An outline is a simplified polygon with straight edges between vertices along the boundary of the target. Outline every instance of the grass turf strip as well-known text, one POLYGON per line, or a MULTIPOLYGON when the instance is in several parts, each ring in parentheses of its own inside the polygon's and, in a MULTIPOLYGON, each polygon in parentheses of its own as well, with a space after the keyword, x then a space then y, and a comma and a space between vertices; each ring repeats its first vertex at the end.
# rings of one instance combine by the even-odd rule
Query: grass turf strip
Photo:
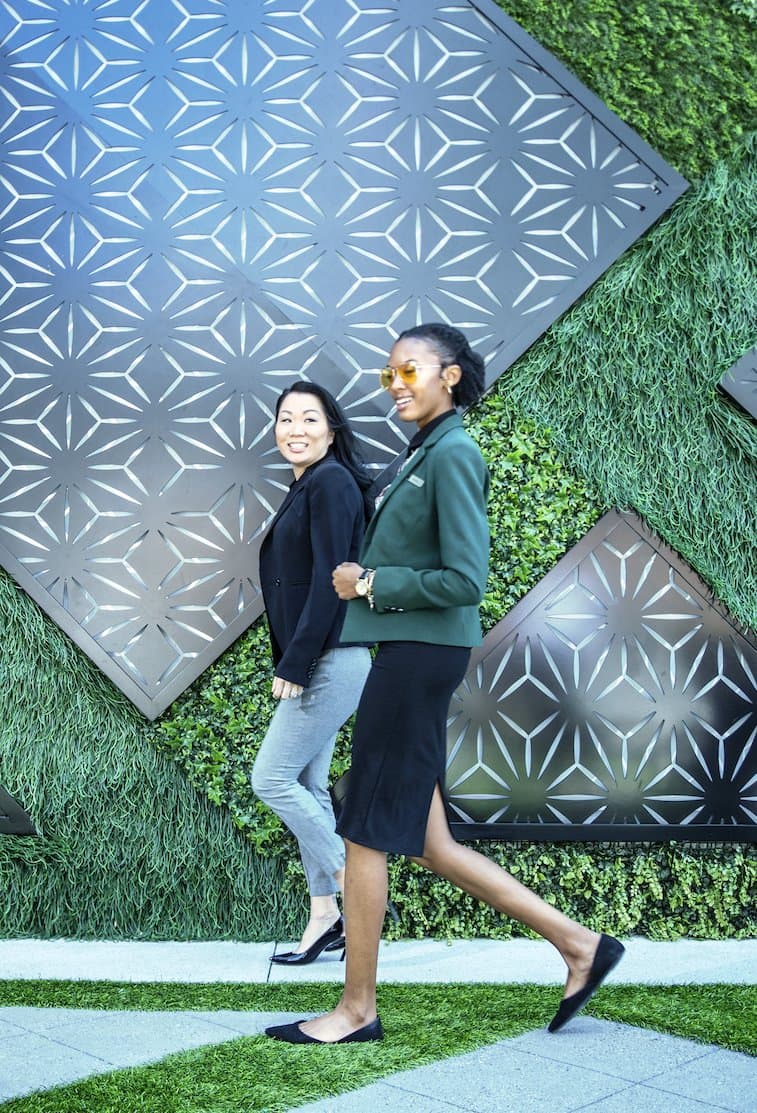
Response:
MULTIPOLYGON (((379 1005, 388 1038, 381 1044, 295 1048, 260 1037, 246 1037, 224 1044, 176 1054, 151 1065, 119 1071, 2 1104, 2 1113, 232 1113, 282 1113, 306 1102, 358 1088, 394 1073, 453 1056, 545 1025, 556 1005, 559 991, 551 985, 383 985, 379 992, 379 1005)), ((120 1009, 246 1009, 312 1012, 327 1008, 335 999, 334 985, 172 985, 9 981, 0 984, 0 1005, 20 1005, 120 1009)), ((640 1026, 757 1055, 757 987, 725 985, 691 986, 617 986, 604 987, 587 1010, 597 1017, 640 1026)))

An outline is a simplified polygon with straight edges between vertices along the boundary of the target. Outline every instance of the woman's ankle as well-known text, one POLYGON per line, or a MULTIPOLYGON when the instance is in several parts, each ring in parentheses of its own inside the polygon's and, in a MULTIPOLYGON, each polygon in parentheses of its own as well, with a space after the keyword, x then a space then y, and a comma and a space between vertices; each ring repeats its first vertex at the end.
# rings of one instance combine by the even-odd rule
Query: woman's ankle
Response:
POLYGON ((343 1016, 349 1020, 351 1027, 360 1028, 374 1020, 377 1015, 377 1007, 375 998, 367 998, 359 1001, 348 1001, 342 1000, 335 1011, 341 1012, 343 1016))
POLYGON ((327 920, 334 924, 341 914, 336 899, 336 895, 313 898, 315 897, 311 897, 309 916, 309 923, 326 923, 327 920))

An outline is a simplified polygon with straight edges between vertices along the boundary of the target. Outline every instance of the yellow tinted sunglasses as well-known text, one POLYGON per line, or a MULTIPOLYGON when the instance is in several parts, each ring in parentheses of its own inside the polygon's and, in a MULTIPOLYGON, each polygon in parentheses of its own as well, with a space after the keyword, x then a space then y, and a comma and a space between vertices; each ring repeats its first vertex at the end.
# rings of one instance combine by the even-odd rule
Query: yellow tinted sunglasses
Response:
POLYGON ((395 367, 388 365, 381 369, 379 373, 380 383, 384 389, 388 389, 392 384, 397 374, 405 384, 413 384, 416 380, 418 370, 424 366, 437 366, 437 364, 419 364, 412 360, 408 360, 395 367))

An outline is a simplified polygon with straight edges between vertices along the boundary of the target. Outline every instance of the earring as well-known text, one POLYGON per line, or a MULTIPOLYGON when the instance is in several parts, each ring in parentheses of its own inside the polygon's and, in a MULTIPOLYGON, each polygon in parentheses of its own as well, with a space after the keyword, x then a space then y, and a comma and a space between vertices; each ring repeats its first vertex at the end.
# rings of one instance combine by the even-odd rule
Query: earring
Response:
POLYGON ((445 379, 445 388, 447 392, 451 397, 453 393, 453 388, 445 379))

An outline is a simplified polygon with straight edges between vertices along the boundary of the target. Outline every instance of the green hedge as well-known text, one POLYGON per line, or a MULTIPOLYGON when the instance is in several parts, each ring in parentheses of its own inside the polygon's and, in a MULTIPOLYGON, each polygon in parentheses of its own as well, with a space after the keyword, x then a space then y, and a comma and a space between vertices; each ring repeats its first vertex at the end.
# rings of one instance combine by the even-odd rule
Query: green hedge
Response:
POLYGON ((754 0, 729 5, 719 0, 561 0, 498 0, 499 6, 572 71, 622 119, 691 182, 700 178, 718 159, 728 155, 757 123, 757 54, 754 30, 754 0))
POLYGON ((732 0, 729 6, 732 12, 745 17, 753 22, 757 22, 757 0, 732 0))
MULTIPOLYGON (((473 845, 566 914, 599 931, 608 931, 621 936, 640 935, 659 940, 719 938, 753 938, 757 929, 757 859, 753 846, 731 845, 574 843, 562 844, 505 844, 479 843, 473 845)), ((437 936, 445 938, 473 937, 503 939, 534 935, 521 924, 499 915, 442 879, 403 859, 390 860, 390 897, 400 918, 387 921, 386 938, 437 936)))

